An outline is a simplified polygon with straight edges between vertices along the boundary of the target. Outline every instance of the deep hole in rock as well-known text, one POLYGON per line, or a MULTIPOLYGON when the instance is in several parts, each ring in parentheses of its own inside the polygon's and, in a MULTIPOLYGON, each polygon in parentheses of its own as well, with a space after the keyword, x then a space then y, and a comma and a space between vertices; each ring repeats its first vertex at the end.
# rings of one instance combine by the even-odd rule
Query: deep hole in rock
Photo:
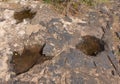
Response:
POLYGON ((97 38, 93 36, 85 35, 87 36, 83 36, 82 39, 82 40, 78 45, 77 43, 76 48, 83 52, 85 54, 91 56, 95 56, 99 53, 103 51, 104 51, 104 46, 105 44, 103 40, 102 42, 102 40, 97 38))
POLYGON ((16 51, 13 51, 13 54, 11 62, 10 62, 13 68, 13 70, 16 74, 17 75, 18 75, 22 73, 26 72, 30 69, 36 64, 40 64, 44 63, 44 61, 53 59, 52 58, 52 56, 46 56, 42 55, 42 50, 43 46, 37 45, 32 45, 34 46, 29 46, 25 47, 21 55, 16 51))
POLYGON ((16 11, 14 14, 14 19, 18 20, 17 21, 17 23, 19 23, 23 21, 25 19, 32 19, 36 14, 36 12, 32 12, 30 8, 27 7, 25 8, 24 9, 20 11, 16 11))

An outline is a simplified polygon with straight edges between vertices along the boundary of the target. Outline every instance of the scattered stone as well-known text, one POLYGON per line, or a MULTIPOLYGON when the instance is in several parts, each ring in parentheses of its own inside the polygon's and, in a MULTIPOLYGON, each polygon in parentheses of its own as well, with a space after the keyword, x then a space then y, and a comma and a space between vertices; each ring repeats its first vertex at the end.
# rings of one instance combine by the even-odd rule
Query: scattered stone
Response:
POLYGON ((55 46, 49 45, 51 44, 46 43, 43 49, 42 55, 43 54, 46 56, 52 56, 53 51, 54 47, 55 46))

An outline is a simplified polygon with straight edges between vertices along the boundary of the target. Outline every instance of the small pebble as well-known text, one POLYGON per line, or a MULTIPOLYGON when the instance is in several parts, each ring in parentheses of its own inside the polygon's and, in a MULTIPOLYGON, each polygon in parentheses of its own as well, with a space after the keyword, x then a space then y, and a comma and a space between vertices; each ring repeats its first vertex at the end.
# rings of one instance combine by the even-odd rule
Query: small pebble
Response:
POLYGON ((66 16, 65 15, 64 20, 68 22, 72 22, 72 19, 70 17, 66 16))

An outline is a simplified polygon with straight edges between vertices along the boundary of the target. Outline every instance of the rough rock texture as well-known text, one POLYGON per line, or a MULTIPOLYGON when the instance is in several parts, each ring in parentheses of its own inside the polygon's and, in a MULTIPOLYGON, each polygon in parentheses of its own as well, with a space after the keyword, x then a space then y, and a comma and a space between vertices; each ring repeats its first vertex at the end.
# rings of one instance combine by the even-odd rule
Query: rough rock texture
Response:
MULTIPOLYGON (((113 36, 113 32, 116 32, 115 25, 118 29, 118 25, 120 24, 115 24, 114 17, 114 15, 119 16, 120 16, 119 7, 119 0, 113 1, 112 0, 110 4, 111 6, 104 4, 99 5, 95 8, 90 9, 89 8, 88 13, 85 13, 85 17, 79 18, 71 16, 64 16, 60 15, 48 6, 38 1, 28 0, 18 0, 15 2, 11 0, 8 4, 8 2, 0 2, 0 68, 0 84, 42 84, 40 83, 47 84, 119 84, 120 82, 120 64, 117 58, 119 58, 114 52, 113 54, 115 44, 114 45, 113 36), (15 75, 13 68, 11 65, 10 61, 12 60, 13 52, 17 51, 21 57, 25 55, 24 52, 25 47, 23 46, 32 46, 37 44, 38 45, 42 45, 43 47, 41 52, 40 53, 45 56, 48 57, 53 57, 52 59, 44 61, 42 64, 40 59, 37 64, 32 67, 29 68, 28 71, 18 75, 15 75), (105 42, 105 50, 99 53, 95 56, 91 56, 87 55, 83 52, 78 49, 76 49, 76 45, 82 41, 82 36, 87 36, 85 35, 93 36, 102 40, 105 42), (15 18, 13 17, 15 11, 25 8, 26 7, 28 7, 32 10, 36 11, 36 16, 31 19, 25 19, 21 22, 17 24, 15 18), (17 9, 16 6, 18 3, 20 8, 17 9)), ((20 68, 19 66, 18 64, 18 68, 20 68)), ((29 55, 30 53, 26 54, 29 55)), ((21 60, 22 61, 22 58, 20 58, 21 60)))

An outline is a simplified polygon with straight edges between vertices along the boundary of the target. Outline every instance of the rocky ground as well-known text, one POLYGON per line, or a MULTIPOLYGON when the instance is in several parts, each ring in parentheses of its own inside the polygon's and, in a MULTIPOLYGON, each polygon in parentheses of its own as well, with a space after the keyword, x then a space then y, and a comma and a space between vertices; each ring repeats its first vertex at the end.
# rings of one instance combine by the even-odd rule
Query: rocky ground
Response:
POLYGON ((83 9, 82 7, 76 15, 70 14, 67 16, 62 15, 53 9, 51 5, 46 4, 41 1, 25 0, 12 0, 8 1, 1 1, 0 4, 0 68, 0 84, 119 84, 120 82, 120 0, 112 0, 108 3, 103 4, 99 4, 96 6, 83 9))

